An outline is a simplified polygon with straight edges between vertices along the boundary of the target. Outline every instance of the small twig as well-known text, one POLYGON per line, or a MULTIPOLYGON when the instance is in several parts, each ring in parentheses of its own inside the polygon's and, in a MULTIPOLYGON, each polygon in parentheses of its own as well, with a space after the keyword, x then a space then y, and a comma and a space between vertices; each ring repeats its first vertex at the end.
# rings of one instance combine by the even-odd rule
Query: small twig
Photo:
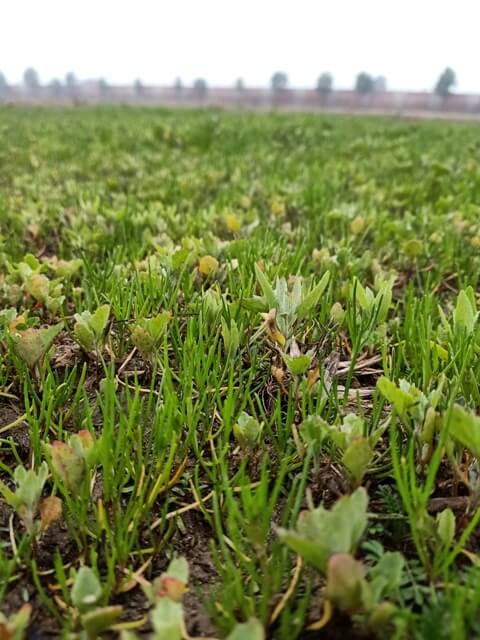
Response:
POLYGON ((133 357, 136 351, 136 347, 134 347, 122 364, 119 368, 116 376, 120 376, 124 369, 133 357))
POLYGON ((21 423, 27 418, 27 414, 25 413, 24 413, 12 422, 0 428, 0 434, 1 434, 15 427, 21 423))
POLYGON ((288 601, 292 595, 298 582, 302 567, 303 563, 301 556, 297 556, 297 559, 294 573, 291 580, 290 584, 277 605, 276 606, 270 618, 269 623, 270 625, 274 623, 281 613, 285 606, 288 601))

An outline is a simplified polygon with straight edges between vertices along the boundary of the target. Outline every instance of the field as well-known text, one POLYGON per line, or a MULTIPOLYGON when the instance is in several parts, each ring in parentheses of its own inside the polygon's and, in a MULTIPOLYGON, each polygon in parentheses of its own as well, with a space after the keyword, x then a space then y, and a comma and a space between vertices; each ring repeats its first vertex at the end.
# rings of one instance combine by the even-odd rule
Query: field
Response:
POLYGON ((480 269, 480 130, 474 125, 299 115, 186 112, 117 108, 46 110, 4 108, 0 112, 0 607, 0 639, 61 637, 175 640, 202 637, 236 640, 315 638, 480 638, 480 467, 480 329, 477 310, 480 269))

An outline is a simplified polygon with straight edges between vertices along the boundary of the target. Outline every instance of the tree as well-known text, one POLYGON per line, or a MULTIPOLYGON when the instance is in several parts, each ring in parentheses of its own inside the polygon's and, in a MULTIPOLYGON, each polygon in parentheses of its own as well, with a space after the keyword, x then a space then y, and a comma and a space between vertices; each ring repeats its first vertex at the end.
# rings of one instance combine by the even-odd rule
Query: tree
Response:
POLYGON ((374 87, 374 80, 371 75, 365 72, 362 72, 357 75, 355 85, 355 90, 359 95, 365 96, 369 94, 373 91, 374 87))
POLYGON ((235 83, 235 87, 236 91, 240 93, 241 92, 245 89, 245 85, 243 80, 242 78, 238 78, 235 83))
POLYGON ((174 91, 177 98, 179 98, 181 95, 183 91, 183 83, 181 78, 177 77, 174 82, 174 91))
POLYGON ((107 97, 109 93, 109 85, 106 79, 101 77, 98 81, 98 88, 100 96, 103 99, 107 98, 107 97))
POLYGON ((281 71, 277 71, 272 75, 271 80, 271 86, 272 90, 276 92, 281 91, 286 89, 288 85, 288 77, 286 73, 281 71))
POLYGON ((61 96, 63 88, 61 81, 58 79, 52 79, 50 83, 49 82, 49 87, 51 94, 53 97, 58 98, 61 96))
POLYGON ((322 96, 326 96, 332 91, 333 87, 333 78, 331 74, 327 72, 323 72, 319 77, 317 81, 317 90, 322 96))
POLYGON ((387 82, 385 77, 383 76, 377 76, 374 81, 374 85, 373 89, 375 93, 383 93, 387 91, 387 82))
POLYGON ((30 91, 34 91, 38 88, 40 84, 39 77, 37 71, 31 67, 26 69, 23 75, 23 81, 26 88, 30 91))
POLYGON ((74 73, 72 72, 68 72, 65 77, 65 83, 66 87, 70 90, 73 90, 77 85, 77 79, 74 73))
POLYGON ((435 88, 435 93, 442 98, 446 98, 450 93, 452 88, 456 83, 456 74, 451 68, 447 67, 441 74, 438 79, 435 88))
POLYGON ((9 87, 6 77, 1 71, 0 74, 0 98, 4 97, 8 93, 9 87))
POLYGON ((143 94, 144 90, 144 86, 141 80, 137 78, 134 82, 134 92, 136 96, 140 96, 143 94))
POLYGON ((202 100, 206 97, 208 89, 207 83, 205 79, 201 78, 198 78, 194 81, 193 86, 194 92, 197 98, 202 100))

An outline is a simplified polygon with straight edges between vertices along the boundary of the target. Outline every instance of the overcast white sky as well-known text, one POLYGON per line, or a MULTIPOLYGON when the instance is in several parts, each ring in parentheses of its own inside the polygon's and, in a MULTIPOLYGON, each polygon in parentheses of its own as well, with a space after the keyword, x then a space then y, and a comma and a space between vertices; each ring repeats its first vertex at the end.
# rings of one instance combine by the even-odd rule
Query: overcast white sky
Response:
POLYGON ((362 70, 387 77, 389 88, 418 90, 431 89, 441 70, 448 64, 457 72, 459 91, 480 92, 480 68, 477 42, 480 23, 480 0, 0 0, 0 69, 11 83, 19 81, 26 67, 34 65, 44 83, 73 70, 79 79, 105 77, 110 83, 129 83, 138 77, 146 83, 171 84, 178 75, 187 84, 197 77, 205 77, 210 85, 231 85, 240 76, 249 87, 267 85, 274 70, 287 71, 291 86, 312 87, 321 71, 331 71, 337 87, 352 87, 355 75, 362 70))

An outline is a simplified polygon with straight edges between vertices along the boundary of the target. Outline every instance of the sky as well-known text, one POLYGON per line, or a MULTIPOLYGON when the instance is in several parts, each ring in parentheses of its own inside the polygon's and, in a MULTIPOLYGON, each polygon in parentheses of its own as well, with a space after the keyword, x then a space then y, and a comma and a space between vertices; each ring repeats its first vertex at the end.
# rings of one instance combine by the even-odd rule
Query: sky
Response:
POLYGON ((34 66, 45 83, 72 70, 79 79, 106 78, 110 84, 130 84, 138 77, 146 84, 172 84, 177 76, 187 85, 198 77, 204 77, 210 86, 232 86, 240 76, 248 87, 267 86, 274 71, 286 71, 291 87, 314 87, 320 72, 331 71, 337 88, 352 88, 357 73, 362 71, 385 76, 390 90, 431 90, 441 70, 448 66, 454 69, 458 77, 457 91, 480 93, 480 67, 478 60, 477 34, 480 21, 480 0, 0 0, 0 69, 11 83, 19 82, 26 67, 34 66))

